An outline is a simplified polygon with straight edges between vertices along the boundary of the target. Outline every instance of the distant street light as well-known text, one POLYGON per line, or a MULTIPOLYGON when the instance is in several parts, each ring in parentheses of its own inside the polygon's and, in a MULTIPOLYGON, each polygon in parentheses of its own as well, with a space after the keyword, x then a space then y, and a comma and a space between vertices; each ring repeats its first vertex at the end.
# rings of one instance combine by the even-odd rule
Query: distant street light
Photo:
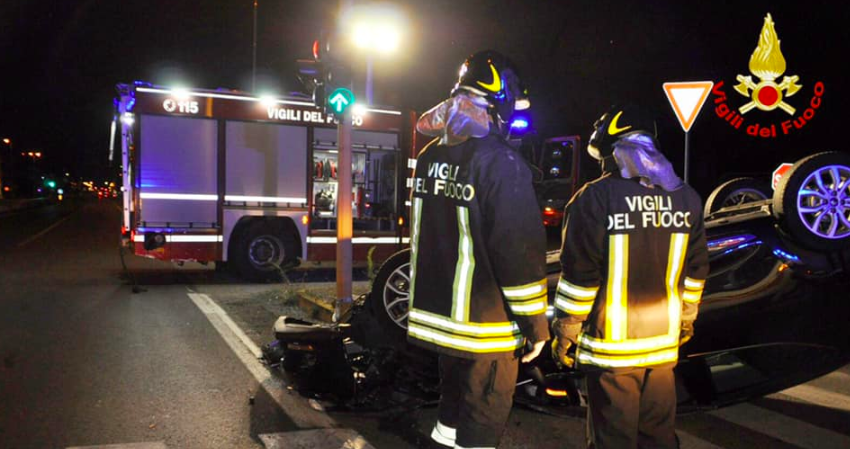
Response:
POLYGON ((401 44, 405 20, 403 15, 397 7, 387 4, 355 5, 342 25, 344 32, 350 38, 353 46, 366 52, 366 77, 365 96, 367 105, 371 105, 373 101, 373 59, 375 55, 389 55, 396 51, 401 44))
MULTIPOLYGON (((0 153, 0 199, 4 199, 4 192, 9 192, 9 187, 4 185, 3 157, 0 153)), ((9 157, 7 162, 7 171, 12 161, 13 148, 11 138, 3 138, 2 142, 8 146, 8 152, 9 157)))

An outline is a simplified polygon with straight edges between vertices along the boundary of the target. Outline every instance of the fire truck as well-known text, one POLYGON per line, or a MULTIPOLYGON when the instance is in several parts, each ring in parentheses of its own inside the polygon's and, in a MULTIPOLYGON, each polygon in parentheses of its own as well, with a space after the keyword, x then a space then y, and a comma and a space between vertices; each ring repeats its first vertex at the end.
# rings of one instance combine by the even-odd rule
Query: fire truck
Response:
MULTIPOLYGON (((281 270, 304 261, 332 261, 335 257, 336 236, 337 158, 337 128, 334 116, 315 106, 313 101, 298 97, 268 98, 232 90, 177 89, 137 82, 117 85, 113 129, 120 142, 123 180, 123 243, 135 255, 171 261, 227 262, 245 279, 256 281, 277 277, 281 270)), ((363 261, 374 246, 372 257, 379 261, 408 244, 404 219, 406 208, 406 170, 416 151, 415 112, 363 107, 352 113, 353 260, 363 261)))

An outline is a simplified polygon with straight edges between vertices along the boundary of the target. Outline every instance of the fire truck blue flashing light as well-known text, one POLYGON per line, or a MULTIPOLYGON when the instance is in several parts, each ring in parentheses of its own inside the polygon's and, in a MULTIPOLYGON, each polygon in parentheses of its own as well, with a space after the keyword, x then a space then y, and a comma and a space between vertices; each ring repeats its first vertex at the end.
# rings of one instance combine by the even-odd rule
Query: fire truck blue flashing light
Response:
POLYGON ((518 131, 523 131, 527 129, 529 125, 529 123, 527 119, 523 118, 515 118, 511 123, 511 128, 518 131))

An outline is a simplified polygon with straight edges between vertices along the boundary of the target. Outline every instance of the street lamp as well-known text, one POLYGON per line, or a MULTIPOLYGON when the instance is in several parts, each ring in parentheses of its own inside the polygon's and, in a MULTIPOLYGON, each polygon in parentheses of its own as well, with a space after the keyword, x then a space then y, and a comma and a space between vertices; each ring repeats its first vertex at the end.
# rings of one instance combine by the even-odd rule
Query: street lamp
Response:
POLYGON ((347 17, 343 19, 342 30, 347 35, 354 47, 365 52, 366 56, 366 77, 365 96, 367 105, 371 105, 373 101, 373 60, 375 55, 385 56, 394 53, 401 44, 405 20, 403 15, 397 7, 387 4, 354 5, 347 17))

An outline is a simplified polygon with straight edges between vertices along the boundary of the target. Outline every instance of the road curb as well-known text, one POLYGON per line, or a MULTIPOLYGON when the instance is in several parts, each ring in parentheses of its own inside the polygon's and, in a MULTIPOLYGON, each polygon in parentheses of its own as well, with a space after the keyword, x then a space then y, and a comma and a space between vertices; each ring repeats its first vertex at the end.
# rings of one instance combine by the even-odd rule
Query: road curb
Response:
POLYGON ((311 315, 322 321, 331 322, 334 310, 334 303, 328 301, 313 294, 305 289, 302 289, 295 292, 298 298, 299 307, 313 312, 311 315))

